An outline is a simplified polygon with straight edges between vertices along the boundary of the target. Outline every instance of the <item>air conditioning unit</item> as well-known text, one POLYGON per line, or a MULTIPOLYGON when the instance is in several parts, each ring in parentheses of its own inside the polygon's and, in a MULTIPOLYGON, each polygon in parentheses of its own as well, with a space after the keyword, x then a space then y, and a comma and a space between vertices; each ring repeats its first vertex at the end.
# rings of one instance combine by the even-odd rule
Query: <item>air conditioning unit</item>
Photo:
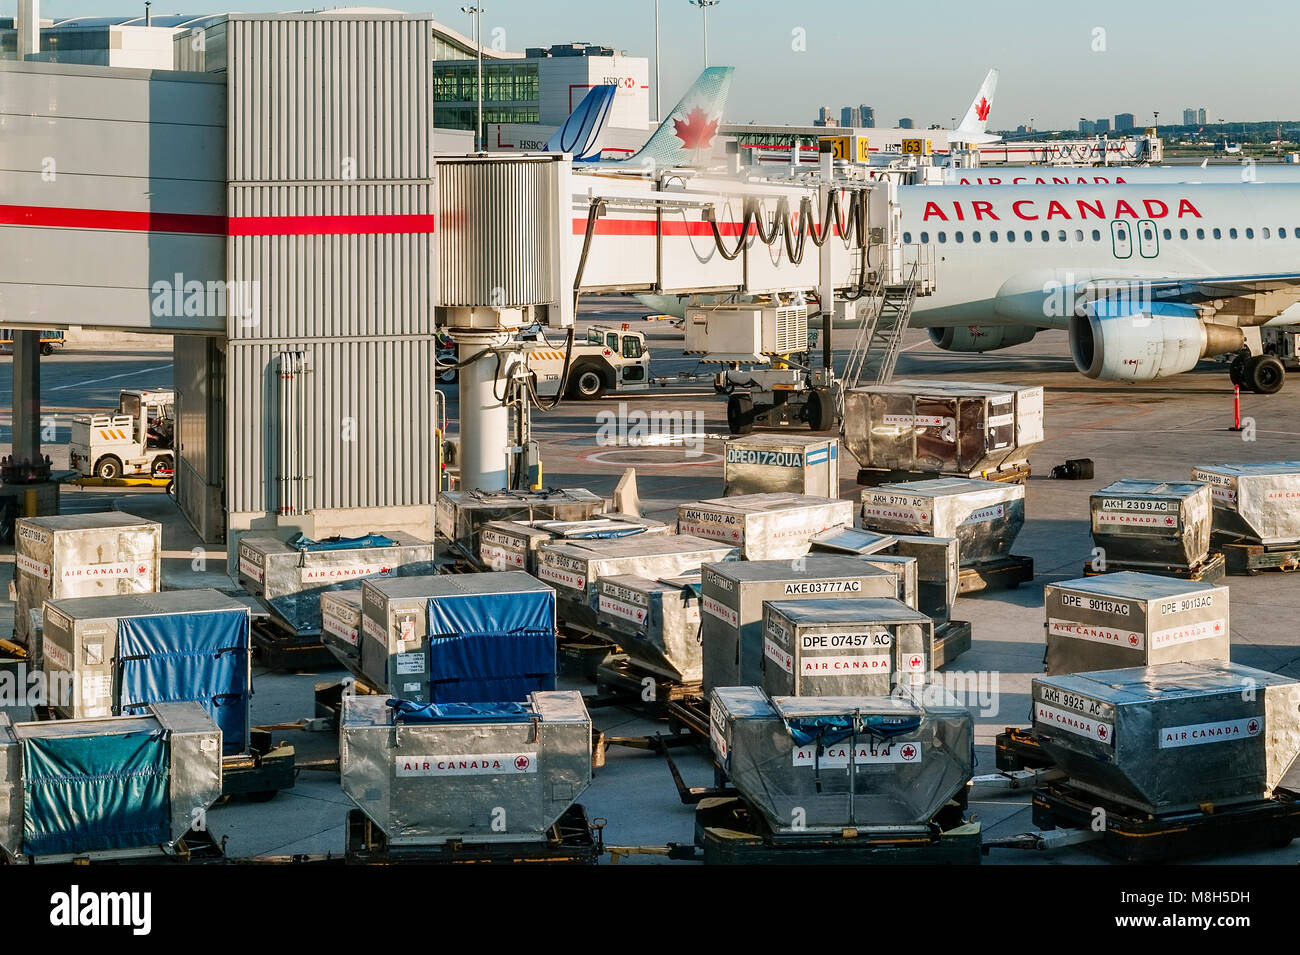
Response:
POLYGON ((710 361, 762 361, 770 357, 802 353, 808 351, 807 305, 781 306, 743 305, 722 305, 687 308, 685 327, 685 353, 706 355, 710 361))

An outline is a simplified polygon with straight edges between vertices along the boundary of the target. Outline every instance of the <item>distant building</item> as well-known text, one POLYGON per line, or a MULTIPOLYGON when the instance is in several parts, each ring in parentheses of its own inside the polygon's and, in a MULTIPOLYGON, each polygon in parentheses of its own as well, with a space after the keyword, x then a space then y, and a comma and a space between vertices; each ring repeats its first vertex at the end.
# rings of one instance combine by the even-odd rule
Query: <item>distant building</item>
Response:
POLYGON ((830 106, 821 106, 818 110, 816 119, 813 121, 813 125, 820 127, 836 124, 836 120, 832 119, 832 111, 830 106))
MULTIPOLYGON (((147 19, 141 16, 94 17, 90 16, 41 20, 40 52, 31 58, 41 62, 168 70, 174 69, 174 37, 185 30, 221 19, 218 15, 197 16, 157 15, 147 19)), ((17 35, 14 18, 2 18, 0 22, 0 59, 17 58, 17 35)))
POLYGON ((861 126, 861 114, 859 108, 855 107, 842 107, 840 117, 840 125, 845 127, 856 128, 861 126))
POLYGON ((1111 132, 1111 121, 1108 119, 1100 118, 1094 121, 1094 132, 1099 134, 1111 132))
POLYGON ((1129 113, 1115 114, 1114 121, 1114 128, 1116 132, 1121 132, 1130 131, 1136 128, 1136 119, 1135 114, 1129 113))
POLYGON ((873 107, 866 105, 861 105, 859 108, 861 121, 860 126, 868 128, 874 128, 875 124, 875 116, 873 107))
POLYGON ((1207 121, 1207 112, 1205 108, 1198 108, 1196 122, 1199 125, 1206 125, 1207 121))
POLYGON ((898 127, 904 129, 914 129, 914 122, 912 118, 905 117, 898 120, 898 127))
POLYGON ((1183 111, 1183 125, 1188 126, 1196 125, 1197 120, 1196 118, 1197 114, 1195 108, 1185 108, 1183 111))
POLYGON ((1081 134, 1091 134, 1096 132, 1095 122, 1080 117, 1078 129, 1081 134))

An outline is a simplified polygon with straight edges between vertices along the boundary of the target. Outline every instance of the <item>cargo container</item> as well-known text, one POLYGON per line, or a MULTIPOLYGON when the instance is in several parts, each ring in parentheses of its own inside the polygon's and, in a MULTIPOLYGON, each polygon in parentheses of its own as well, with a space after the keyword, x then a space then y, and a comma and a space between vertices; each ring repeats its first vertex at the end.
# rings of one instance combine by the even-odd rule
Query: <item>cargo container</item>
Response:
POLYGON ((1105 487, 1090 497, 1091 526, 1094 543, 1103 551, 1106 564, 1115 564, 1130 568, 1151 567, 1193 568, 1203 563, 1209 554, 1211 530, 1211 488, 1199 482, 1163 482, 1124 478, 1105 487))
POLYGON ((34 666, 41 666, 39 636, 45 599, 157 592, 161 583, 162 524, 117 511, 17 519, 15 530, 15 642, 25 648, 34 666))
POLYGON ((274 537, 244 537, 239 542, 238 581, 249 593, 265 600, 276 618, 297 635, 314 635, 322 632, 320 596, 329 591, 356 585, 359 581, 371 577, 402 577, 434 573, 433 545, 400 531, 385 534, 372 534, 355 538, 337 538, 315 541, 298 536, 286 542, 274 537))
POLYGON ((1061 674, 1206 660, 1229 660, 1229 588, 1142 573, 1119 572, 1045 585, 1046 641, 1046 672, 1061 674))
POLYGON ((1021 485, 962 478, 940 478, 931 480, 882 485, 861 491, 863 527, 873 531, 914 536, 931 536, 957 539, 959 543, 959 562, 961 567, 969 567, 1006 558, 1025 520, 1025 488, 1021 485))
POLYGON ((913 609, 917 608, 918 577, 917 570, 917 558, 885 554, 871 554, 860 559, 878 568, 894 574, 897 580, 897 599, 913 609))
POLYGON ((896 598, 898 590, 897 576, 853 556, 810 556, 794 561, 736 561, 706 564, 702 570, 702 684, 706 693, 717 687, 763 685, 763 605, 765 601, 823 599, 829 597, 865 597, 896 598))
POLYGON ((1033 729, 1043 751, 1068 775, 1071 786, 1157 816, 1262 799, 1269 796, 1300 751, 1300 683, 1282 676, 1224 661, 1204 661, 1040 677, 1033 681, 1033 729))
POLYGON ((548 831, 591 783, 592 725, 580 692, 531 692, 524 701, 508 703, 416 705, 382 696, 351 696, 344 699, 340 728, 340 777, 343 791, 383 832, 392 845, 442 844, 452 840, 467 842, 523 842, 544 840, 548 831))
POLYGON ((1200 465, 1193 468, 1193 480, 1210 485, 1212 504, 1212 528, 1214 533, 1243 538, 1264 545, 1300 544, 1300 461, 1228 465, 1200 465))
POLYGON ((833 598, 815 601, 770 601, 763 604, 763 630, 764 642, 763 689, 772 696, 888 696, 896 682, 923 682, 933 650, 933 620, 895 599, 833 598))
POLYGON ((84 719, 137 714, 158 703, 198 702, 221 729, 226 756, 249 751, 251 690, 250 652, 250 614, 247 606, 213 589, 48 600, 44 608, 44 670, 51 679, 66 683, 67 692, 51 702, 57 715, 65 719, 84 719))
POLYGON ((931 819, 952 799, 962 794, 972 775, 974 762, 973 717, 968 710, 952 707, 922 707, 899 697, 771 697, 756 687, 729 687, 712 691, 710 735, 713 752, 727 777, 776 834, 841 833, 845 829, 929 832, 931 819))
POLYGON ((680 684, 698 684, 702 678, 700 589, 701 575, 696 573, 656 580, 634 575, 615 575, 602 577, 597 581, 598 595, 597 615, 603 634, 611 638, 640 667, 680 684))
POLYGON ((73 858, 111 859, 168 854, 222 794, 221 730, 197 702, 155 703, 139 715, 91 719, 14 723, 0 711, 0 846, 10 861, 69 861, 73 858))
POLYGON ((678 505, 678 531, 738 547, 743 559, 756 560, 796 558, 809 553, 811 539, 829 528, 853 526, 853 504, 833 498, 783 493, 757 493, 702 501, 678 505))
POLYGON ((567 623, 588 628, 598 628, 598 581, 605 576, 632 575, 653 579, 662 579, 699 571, 704 563, 729 560, 736 554, 733 546, 684 534, 640 535, 633 538, 577 542, 557 541, 543 544, 538 553, 540 579, 555 587, 559 603, 560 616, 567 623))
POLYGON ((784 493, 839 498, 839 442, 837 438, 764 433, 724 438, 724 497, 762 493, 784 493))
POLYGON ((900 379, 887 384, 854 388, 845 394, 844 437, 846 448, 860 464, 859 483, 878 483, 869 472, 887 476, 892 472, 977 477, 1009 471, 1029 474, 1028 453, 1043 440, 1043 388, 1006 385, 900 379))
POLYGON ((341 663, 355 675, 365 677, 361 669, 362 601, 361 588, 351 589, 330 591, 321 595, 322 643, 341 663))
POLYGON ((438 703, 521 700, 531 691, 554 689, 556 663, 554 590, 522 571, 485 574, 462 574, 364 580, 362 586, 362 628, 361 667, 366 679, 378 689, 410 701, 438 703))
POLYGON ((597 515, 589 520, 577 521, 495 521, 482 525, 480 532, 479 556, 482 565, 491 570, 521 570, 535 575, 537 571, 537 550, 543 542, 554 540, 598 540, 631 537, 642 534, 659 535, 671 533, 671 527, 666 523, 629 515, 611 513, 597 515))
POLYGON ((480 490, 446 491, 438 495, 435 513, 436 532, 461 554, 473 562, 479 561, 480 545, 479 533, 482 526, 493 521, 527 521, 544 520, 573 521, 589 520, 606 506, 605 500, 585 489, 565 489, 553 488, 542 491, 480 490))

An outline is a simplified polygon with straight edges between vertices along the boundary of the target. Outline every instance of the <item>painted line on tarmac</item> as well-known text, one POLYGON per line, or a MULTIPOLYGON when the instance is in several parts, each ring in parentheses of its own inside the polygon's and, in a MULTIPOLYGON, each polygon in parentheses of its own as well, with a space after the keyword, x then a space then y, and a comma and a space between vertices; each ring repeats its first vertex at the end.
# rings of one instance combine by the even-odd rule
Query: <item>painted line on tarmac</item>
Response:
POLYGON ((172 362, 162 365, 139 369, 131 372, 101 378, 71 383, 53 387, 47 390, 53 391, 85 386, 94 384, 142 374, 156 370, 174 367, 172 362))

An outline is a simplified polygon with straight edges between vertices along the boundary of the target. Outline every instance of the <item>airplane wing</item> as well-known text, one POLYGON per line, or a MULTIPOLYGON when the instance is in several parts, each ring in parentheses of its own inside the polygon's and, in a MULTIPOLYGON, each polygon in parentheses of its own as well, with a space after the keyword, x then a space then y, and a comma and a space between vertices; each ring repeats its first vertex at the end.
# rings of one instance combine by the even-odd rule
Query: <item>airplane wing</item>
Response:
POLYGON ((1123 279, 1094 279, 1082 284, 1099 293, 1112 289, 1117 294, 1124 291, 1146 290, 1154 298, 1160 301, 1194 304, 1227 296, 1243 297, 1291 288, 1300 290, 1300 272, 1262 273, 1231 276, 1123 279))

